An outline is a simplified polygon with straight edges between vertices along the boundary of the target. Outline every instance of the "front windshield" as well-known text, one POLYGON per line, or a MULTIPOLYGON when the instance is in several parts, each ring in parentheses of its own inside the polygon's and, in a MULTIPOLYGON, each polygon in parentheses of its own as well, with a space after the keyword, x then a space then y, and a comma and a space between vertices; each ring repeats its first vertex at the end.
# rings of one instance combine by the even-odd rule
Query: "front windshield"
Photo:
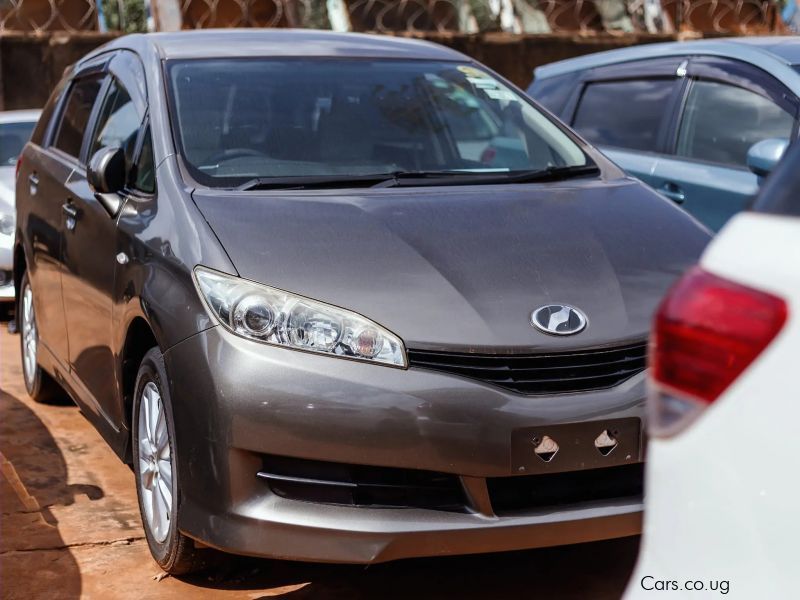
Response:
POLYGON ((25 121, 23 122, 10 122, 0 123, 0 166, 12 166, 16 164, 17 158, 30 137, 36 122, 25 121))
POLYGON ((167 62, 173 128, 180 152, 194 180, 206 186, 236 186, 256 178, 350 176, 404 172, 500 173, 586 165, 587 156, 568 136, 517 93, 482 70, 471 65, 448 62, 407 60, 286 59, 206 59, 167 62))

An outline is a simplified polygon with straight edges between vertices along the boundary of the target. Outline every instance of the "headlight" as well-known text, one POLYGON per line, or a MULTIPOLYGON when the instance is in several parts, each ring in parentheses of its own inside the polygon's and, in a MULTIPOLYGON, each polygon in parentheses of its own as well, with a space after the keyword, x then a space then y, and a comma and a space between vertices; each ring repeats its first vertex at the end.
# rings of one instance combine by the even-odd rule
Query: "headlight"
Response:
POLYGON ((0 213, 0 233, 7 235, 13 235, 15 227, 15 218, 13 214, 0 213))
POLYGON ((302 350, 402 367, 406 366, 405 351, 402 341, 395 335, 379 325, 355 313, 287 292, 200 267, 194 270, 199 291, 210 311, 222 326, 236 334, 255 341, 302 350))

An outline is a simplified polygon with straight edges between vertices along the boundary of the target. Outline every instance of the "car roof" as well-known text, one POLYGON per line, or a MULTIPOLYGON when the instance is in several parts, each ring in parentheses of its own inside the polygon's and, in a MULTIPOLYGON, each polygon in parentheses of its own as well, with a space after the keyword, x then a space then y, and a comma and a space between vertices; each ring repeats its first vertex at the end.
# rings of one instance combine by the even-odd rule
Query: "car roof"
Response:
POLYGON ((620 63, 659 57, 693 55, 708 55, 726 57, 750 63, 769 71, 776 69, 781 72, 775 75, 787 74, 786 68, 800 63, 800 38, 787 36, 765 36, 745 38, 725 38, 639 45, 592 54, 556 62, 535 69, 535 78, 547 78, 578 71, 620 63))
POLYGON ((163 59, 217 58, 232 57, 305 57, 400 58, 457 61, 472 61, 469 57, 443 46, 425 41, 400 37, 301 29, 266 29, 213 29, 131 35, 122 37, 102 47, 104 51, 117 47, 139 47, 143 44, 153 46, 163 59))
POLYGON ((34 122, 38 121, 41 111, 37 109, 32 109, 30 110, 22 110, 6 111, 0 112, 0 123, 34 122))

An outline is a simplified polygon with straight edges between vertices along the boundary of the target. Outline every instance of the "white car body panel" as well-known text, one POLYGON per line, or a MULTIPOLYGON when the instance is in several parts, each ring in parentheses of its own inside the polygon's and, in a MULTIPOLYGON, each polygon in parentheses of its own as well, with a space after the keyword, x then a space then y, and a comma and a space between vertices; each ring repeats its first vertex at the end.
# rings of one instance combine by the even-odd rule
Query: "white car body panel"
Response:
POLYGON ((788 318, 780 333, 748 369, 688 428, 671 438, 649 441, 645 520, 639 561, 625 595, 628 600, 658 597, 655 581, 675 581, 679 589, 661 594, 672 599, 722 596, 722 592, 708 589, 712 582, 729 581, 727 598, 796 598, 800 593, 800 570, 797 559, 800 536, 800 477, 798 469, 800 462, 800 395, 797 382, 800 375, 800 218, 744 213, 737 215, 709 245, 700 263, 708 272, 780 296, 788 303, 788 318), (706 591, 686 591, 686 580, 704 582, 706 591))
MULTIPOLYGON (((4 165, 0 167, 0 214, 14 214, 16 209, 15 204, 15 166, 4 165)), ((0 112, 0 124, 12 123, 37 122, 40 115, 41 110, 17 110, 0 112)), ((9 235, 0 232, 0 270, 9 271, 13 269, 13 248, 14 238, 13 233, 9 235)), ((14 289, 13 282, 0 286, 0 302, 9 302, 14 300, 14 289)))
POLYGON ((37 122, 42 111, 38 109, 28 109, 26 110, 17 110, 0 112, 0 124, 4 123, 25 122, 37 122))
MULTIPOLYGON (((0 167, 0 213, 5 214, 15 214, 15 193, 13 187, 9 187, 7 180, 7 171, 11 170, 11 185, 13 185, 13 167, 0 167)), ((13 269, 13 251, 14 237, 13 233, 9 235, 0 232, 0 270, 9 271, 13 269)), ((6 302, 13 301, 14 297, 14 287, 12 282, 4 285, 0 285, 0 302, 6 302)))

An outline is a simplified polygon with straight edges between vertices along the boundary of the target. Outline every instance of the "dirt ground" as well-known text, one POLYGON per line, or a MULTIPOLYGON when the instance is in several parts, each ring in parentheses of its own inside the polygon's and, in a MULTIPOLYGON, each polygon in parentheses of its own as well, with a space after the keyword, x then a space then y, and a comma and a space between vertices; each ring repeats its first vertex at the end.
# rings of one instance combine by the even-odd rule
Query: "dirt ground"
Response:
POLYGON ((638 547, 638 538, 533 551, 445 558, 408 560, 368 567, 295 563, 228 557, 210 573, 190 578, 163 577, 149 555, 140 525, 132 471, 118 460, 75 406, 48 406, 34 404, 25 393, 19 358, 19 336, 8 335, 4 322, 0 326, 0 511, 0 595, 3 599, 144 598, 349 598, 523 598, 584 599, 619 598, 633 567, 638 547))

